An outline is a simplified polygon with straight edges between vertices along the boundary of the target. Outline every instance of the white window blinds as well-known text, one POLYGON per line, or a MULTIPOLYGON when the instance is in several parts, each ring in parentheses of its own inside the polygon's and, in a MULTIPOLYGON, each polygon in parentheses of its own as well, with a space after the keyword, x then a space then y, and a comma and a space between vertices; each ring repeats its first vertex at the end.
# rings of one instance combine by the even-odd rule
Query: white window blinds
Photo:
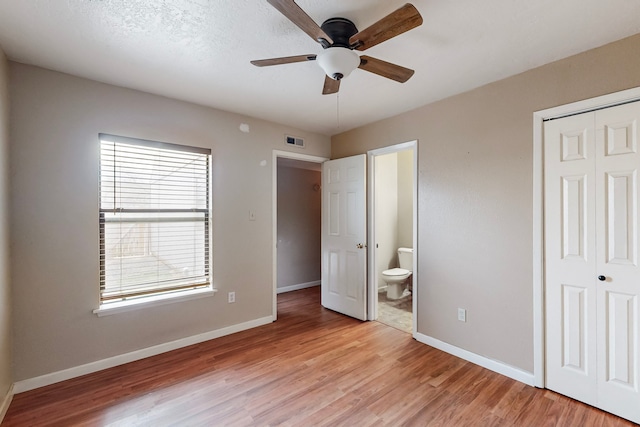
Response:
POLYGON ((209 251, 210 150, 116 136, 100 134, 100 292, 101 304, 152 295, 193 289, 210 286, 209 251))

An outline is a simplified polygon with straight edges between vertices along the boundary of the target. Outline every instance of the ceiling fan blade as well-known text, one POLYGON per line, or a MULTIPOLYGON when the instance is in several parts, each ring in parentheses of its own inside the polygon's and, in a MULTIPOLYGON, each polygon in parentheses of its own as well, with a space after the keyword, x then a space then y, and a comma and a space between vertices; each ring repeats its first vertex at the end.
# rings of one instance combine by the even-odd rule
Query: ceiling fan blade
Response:
POLYGON ((270 4, 317 42, 321 42, 321 40, 326 40, 330 46, 334 41, 325 33, 315 21, 311 18, 292 0, 266 0, 270 4))
POLYGON ((398 65, 364 55, 360 56, 361 63, 358 68, 396 81, 402 83, 406 82, 414 74, 414 70, 409 69, 398 65))
POLYGON ((359 51, 363 51, 369 48, 401 34, 422 24, 423 20, 417 9, 411 4, 407 3, 402 7, 395 11, 363 30, 350 37, 349 44, 359 51))
POLYGON ((313 54, 307 55, 301 55, 285 57, 274 58, 249 61, 254 65, 259 67, 277 65, 293 63, 300 62, 311 61, 315 60, 317 55, 313 54))
POLYGON ((335 80, 326 75, 325 76, 325 80, 322 94, 324 95, 336 93, 339 91, 340 84, 340 80, 335 80))

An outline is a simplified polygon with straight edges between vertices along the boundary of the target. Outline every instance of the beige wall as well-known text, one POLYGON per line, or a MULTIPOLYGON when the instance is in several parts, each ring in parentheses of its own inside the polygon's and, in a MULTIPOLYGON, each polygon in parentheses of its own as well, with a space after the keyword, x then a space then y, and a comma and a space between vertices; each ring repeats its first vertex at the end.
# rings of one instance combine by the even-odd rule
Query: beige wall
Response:
POLYGON ((277 225, 278 243, 277 264, 278 288, 293 286, 321 280, 321 191, 313 187, 322 183, 321 172, 293 167, 278 167, 277 179, 278 195, 277 200, 277 225))
POLYGON ((375 201, 375 240, 376 260, 376 265, 378 288, 386 286, 381 273, 385 270, 398 266, 397 252, 398 232, 398 158, 397 153, 383 154, 375 157, 375 190, 376 194, 375 201))
POLYGON ((272 315, 272 149, 285 150, 284 133, 305 137, 306 154, 328 157, 330 150, 329 138, 276 124, 15 63, 10 63, 12 120, 11 169, 11 203, 13 307, 14 311, 14 379, 18 381, 251 320, 272 315), (213 153, 213 282, 220 292, 213 297, 165 305, 99 318, 92 314, 98 300, 98 132, 211 148, 213 153), (236 292, 236 304, 226 304, 228 290, 236 292), (251 126, 251 133, 241 133, 238 128, 243 121, 251 126), (256 212, 256 221, 249 221, 249 210, 256 212))
POLYGON ((12 354, 11 345, 12 341, 10 291, 9 256, 9 209, 8 205, 9 195, 8 181, 9 177, 8 164, 9 130, 9 66, 3 51, 0 48, 0 403, 13 383, 11 371, 12 362, 12 354))
POLYGON ((358 129, 332 137, 332 158, 339 158, 415 139, 419 140, 418 257, 419 279, 418 332, 473 352, 528 371, 533 371, 532 292, 532 112, 633 87, 640 86, 640 34, 632 37, 547 65, 358 129), (467 308, 467 324, 456 320, 456 307, 467 308))
POLYGON ((405 150, 397 153, 398 159, 398 175, 397 180, 398 190, 398 247, 402 247, 413 248, 413 188, 414 178, 413 171, 414 167, 413 154, 414 150, 405 150))

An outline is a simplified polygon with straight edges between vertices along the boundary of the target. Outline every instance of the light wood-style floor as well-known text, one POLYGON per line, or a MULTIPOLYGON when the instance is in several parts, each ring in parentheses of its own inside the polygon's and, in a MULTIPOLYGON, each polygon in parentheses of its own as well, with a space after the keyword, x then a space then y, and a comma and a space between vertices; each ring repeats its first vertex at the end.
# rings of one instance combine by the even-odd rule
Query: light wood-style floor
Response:
POLYGON ((408 334, 376 322, 360 322, 322 308, 317 287, 278 296, 279 320, 275 323, 24 393, 15 396, 2 426, 245 426, 401 426, 626 426, 634 424, 549 391, 532 388, 417 342, 408 334))

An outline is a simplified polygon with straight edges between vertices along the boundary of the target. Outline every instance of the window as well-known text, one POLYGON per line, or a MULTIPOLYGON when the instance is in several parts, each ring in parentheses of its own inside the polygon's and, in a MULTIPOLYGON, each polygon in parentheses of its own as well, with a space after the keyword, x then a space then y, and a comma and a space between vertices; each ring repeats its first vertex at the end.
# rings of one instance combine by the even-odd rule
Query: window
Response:
POLYGON ((167 294, 179 295, 191 290, 211 287, 210 274, 210 234, 209 230, 210 202, 210 150, 116 136, 100 134, 100 201, 99 218, 100 240, 100 308, 107 308, 109 304, 167 294))

